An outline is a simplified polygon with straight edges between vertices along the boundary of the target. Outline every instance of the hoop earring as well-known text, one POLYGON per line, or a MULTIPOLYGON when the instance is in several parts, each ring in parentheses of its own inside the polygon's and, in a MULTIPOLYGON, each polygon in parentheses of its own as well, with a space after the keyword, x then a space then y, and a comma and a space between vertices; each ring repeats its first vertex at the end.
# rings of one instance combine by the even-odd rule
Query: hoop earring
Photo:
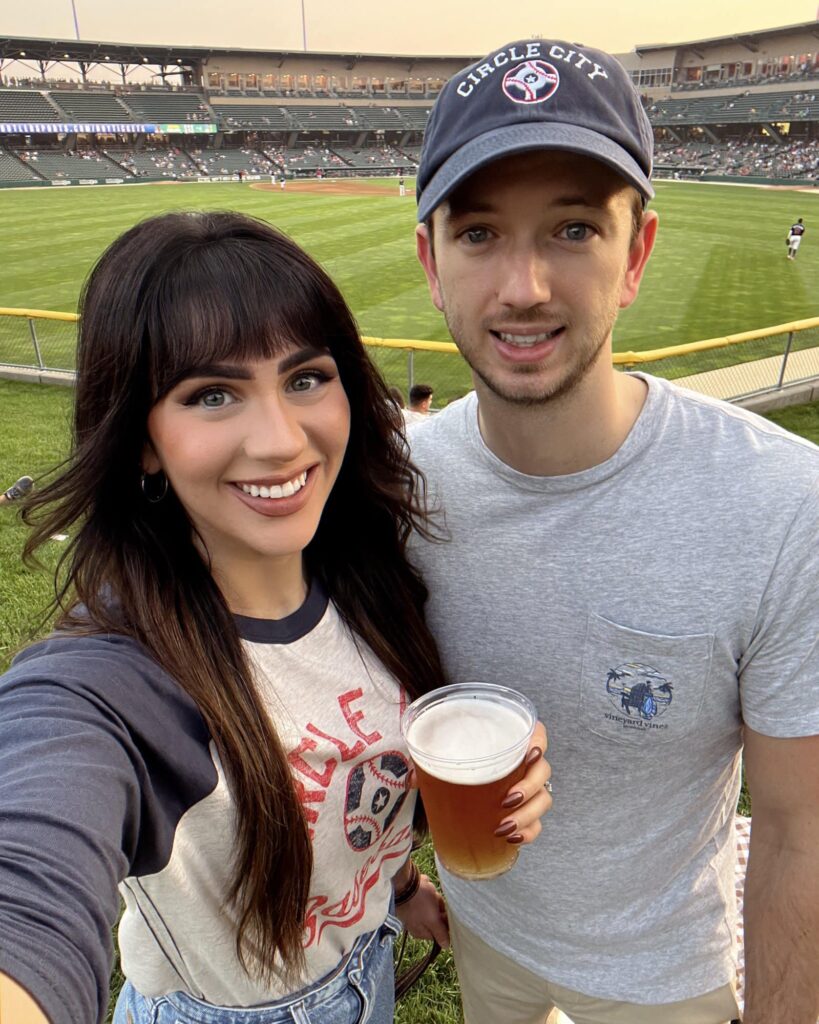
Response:
POLYGON ((168 492, 169 486, 168 479, 161 470, 155 474, 143 473, 140 478, 140 486, 144 496, 149 503, 154 504, 160 503, 166 496, 168 492))

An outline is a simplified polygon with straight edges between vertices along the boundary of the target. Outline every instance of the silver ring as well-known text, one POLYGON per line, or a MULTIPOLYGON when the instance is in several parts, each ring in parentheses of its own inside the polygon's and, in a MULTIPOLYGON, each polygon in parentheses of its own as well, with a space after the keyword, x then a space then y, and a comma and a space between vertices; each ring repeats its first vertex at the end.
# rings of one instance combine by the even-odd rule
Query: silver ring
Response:
POLYGON ((548 780, 545 785, 545 789, 552 795, 553 789, 551 780, 548 780))

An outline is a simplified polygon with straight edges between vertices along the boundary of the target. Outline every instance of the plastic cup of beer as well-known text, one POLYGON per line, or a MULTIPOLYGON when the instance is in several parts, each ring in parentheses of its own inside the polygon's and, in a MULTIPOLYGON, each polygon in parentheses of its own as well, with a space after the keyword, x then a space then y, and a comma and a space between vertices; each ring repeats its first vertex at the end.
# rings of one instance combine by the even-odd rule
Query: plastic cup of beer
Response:
POLYGON ((406 709, 401 725, 414 765, 437 856, 444 867, 453 874, 469 880, 489 879, 503 874, 513 866, 518 856, 518 847, 493 834, 504 814, 501 803, 510 787, 525 775, 524 759, 536 724, 536 709, 525 696, 508 687, 488 683, 474 682, 444 686, 419 698, 406 709))

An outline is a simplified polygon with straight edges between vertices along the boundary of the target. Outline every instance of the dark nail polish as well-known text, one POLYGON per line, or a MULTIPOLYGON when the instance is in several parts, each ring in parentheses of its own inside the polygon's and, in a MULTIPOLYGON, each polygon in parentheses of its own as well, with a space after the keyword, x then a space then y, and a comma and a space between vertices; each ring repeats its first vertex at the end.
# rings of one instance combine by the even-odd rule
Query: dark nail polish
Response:
POLYGON ((509 809, 519 806, 524 800, 524 794, 516 791, 506 797, 501 803, 501 807, 509 809))
POLYGON ((503 823, 494 831, 494 835, 498 837, 506 837, 517 831, 517 825, 515 821, 509 821, 503 823))
POLYGON ((506 839, 507 843, 516 845, 523 843, 524 837, 520 834, 513 834, 506 839))
POLYGON ((527 756, 525 760, 526 767, 529 767, 537 762, 543 756, 543 752, 537 747, 533 747, 527 756))

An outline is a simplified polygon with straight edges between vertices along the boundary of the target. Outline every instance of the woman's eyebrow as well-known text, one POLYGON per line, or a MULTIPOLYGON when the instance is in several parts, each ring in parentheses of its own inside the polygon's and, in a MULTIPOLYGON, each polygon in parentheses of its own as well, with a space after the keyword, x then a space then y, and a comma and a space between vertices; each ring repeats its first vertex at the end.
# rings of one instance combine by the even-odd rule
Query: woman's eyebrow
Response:
POLYGON ((234 364, 210 363, 191 367, 182 372, 177 379, 176 384, 186 379, 204 377, 224 377, 230 379, 251 379, 253 375, 251 371, 242 365, 234 364))
POLYGON ((279 365, 279 372, 285 372, 308 361, 318 358, 331 356, 330 350, 326 347, 310 346, 298 350, 283 358, 279 365))

